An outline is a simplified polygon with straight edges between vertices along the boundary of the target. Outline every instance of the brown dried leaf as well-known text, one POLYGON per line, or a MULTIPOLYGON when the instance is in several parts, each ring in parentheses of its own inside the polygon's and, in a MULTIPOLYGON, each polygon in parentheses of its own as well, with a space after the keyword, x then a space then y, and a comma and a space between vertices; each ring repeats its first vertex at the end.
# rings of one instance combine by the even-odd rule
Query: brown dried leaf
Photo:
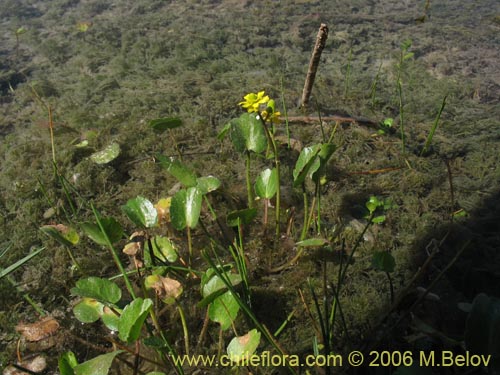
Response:
POLYGON ((45 317, 38 321, 39 322, 25 324, 20 322, 16 327, 16 331, 20 333, 28 341, 34 342, 42 340, 50 336, 56 332, 59 328, 59 324, 54 318, 49 316, 50 317, 45 317))

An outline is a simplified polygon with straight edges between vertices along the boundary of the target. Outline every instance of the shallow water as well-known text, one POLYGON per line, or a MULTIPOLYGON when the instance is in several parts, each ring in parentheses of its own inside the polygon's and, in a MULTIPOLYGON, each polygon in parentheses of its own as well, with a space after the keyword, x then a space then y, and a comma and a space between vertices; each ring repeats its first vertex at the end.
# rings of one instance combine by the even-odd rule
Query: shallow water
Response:
MULTIPOLYGON (((498 235, 498 202, 500 123, 500 3, 496 1, 430 1, 428 10, 425 1, 266 1, 258 4, 245 1, 128 2, 3 0, 0 6, 0 125, 2 161, 0 172, 2 226, 0 232, 0 264, 3 269, 28 253, 30 248, 45 245, 49 250, 12 274, 13 280, 29 293, 42 308, 74 327, 69 309, 69 290, 77 279, 70 271, 66 253, 37 230, 42 225, 66 220, 67 198, 52 178, 51 147, 47 126, 47 104, 54 110, 56 158, 62 174, 73 183, 83 201, 94 201, 99 210, 126 222, 119 206, 140 193, 155 201, 169 192, 175 182, 148 161, 154 153, 176 154, 171 138, 153 136, 146 123, 156 117, 180 116, 186 125, 174 134, 190 165, 202 175, 211 173, 221 178, 229 193, 244 197, 243 164, 228 144, 220 144, 214 137, 226 122, 241 113, 236 105, 246 93, 263 90, 278 99, 282 90, 290 115, 302 115, 295 107, 301 93, 310 55, 320 22, 331 28, 317 75, 312 101, 323 115, 363 116, 377 122, 392 116, 399 133, 400 110, 396 88, 397 68, 401 43, 411 38, 413 57, 405 61, 402 74, 407 156, 401 154, 398 133, 377 139, 364 126, 340 127, 336 136, 337 151, 325 200, 327 227, 339 220, 350 221, 362 199, 374 193, 393 199, 399 206, 362 252, 347 287, 345 312, 356 349, 388 302, 388 288, 385 276, 371 271, 369 252, 380 246, 393 251, 398 267, 394 275, 395 291, 401 291, 426 257, 425 248, 433 238, 439 240, 447 230, 450 209, 468 212, 442 244, 442 256, 421 282, 425 286, 447 263, 461 243, 471 239, 475 254, 465 254, 436 289, 449 298, 441 305, 419 311, 421 318, 455 335, 463 317, 446 321, 435 312, 441 308, 456 318, 455 302, 470 301, 479 291, 497 295, 498 235), (94 166, 87 157, 115 140, 123 148, 119 160, 109 166, 94 166), (446 94, 448 100, 428 158, 417 156, 446 94), (401 171, 378 175, 354 174, 391 167, 403 167, 401 171), (92 149, 77 150, 74 145, 87 138, 92 149), (78 31, 78 23, 89 25, 88 31, 78 31), (47 215, 50 208, 57 212, 56 216, 47 215)), ((264 257, 257 252, 266 244, 249 240, 249 257, 254 267, 255 309, 274 328, 297 306, 301 306, 294 288, 308 289, 304 281, 311 276, 320 290, 321 267, 314 253, 293 269, 281 275, 260 275, 264 257), (275 298, 281 302, 279 311, 268 310, 275 298)), ((18 292, 13 298, 12 286, 3 277, 1 284, 0 324, 9 328, 0 336, 3 364, 14 357, 14 327, 21 319, 34 320, 34 312, 18 292)), ((310 352, 312 333, 307 313, 301 310, 282 340, 287 349, 310 352)), ((112 263, 101 262, 90 242, 85 242, 80 259, 98 275, 110 275, 112 263)), ((306 144, 319 140, 319 126, 292 125, 292 134, 306 144)), ((82 205, 76 222, 92 220, 91 212, 82 205)), ((272 256, 274 261, 288 256, 289 247, 272 256)), ((397 345, 410 345, 400 337, 397 345)))

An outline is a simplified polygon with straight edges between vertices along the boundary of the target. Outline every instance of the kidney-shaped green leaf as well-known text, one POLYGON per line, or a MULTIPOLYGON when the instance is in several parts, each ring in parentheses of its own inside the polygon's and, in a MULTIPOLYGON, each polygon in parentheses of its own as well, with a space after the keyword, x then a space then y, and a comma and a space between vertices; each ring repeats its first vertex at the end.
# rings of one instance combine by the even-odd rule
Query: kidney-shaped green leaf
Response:
POLYGON ((220 187, 221 183, 220 180, 215 177, 211 176, 207 176, 203 177, 197 178, 197 183, 196 185, 203 195, 216 190, 220 187))
POLYGON ((157 223, 157 211, 151 202, 147 199, 143 197, 139 196, 126 202, 128 203, 122 206, 122 209, 132 222, 136 225, 143 228, 149 228, 154 227, 157 223))
POLYGON ((243 360, 248 358, 254 354, 258 346, 260 341, 261 333, 255 329, 253 329, 245 335, 233 338, 229 344, 227 348, 227 352, 232 362, 239 362, 243 360))
POLYGON ((100 218, 101 224, 106 234, 107 235, 103 234, 98 224, 88 222, 81 224, 82 230, 95 242, 101 245, 105 246, 107 245, 106 236, 107 236, 112 244, 118 241, 122 238, 123 234, 123 230, 121 226, 115 219, 110 217, 111 218, 100 218))
POLYGON ((231 327, 238 314, 239 308, 240 308, 238 302, 230 291, 226 291, 226 292, 214 300, 209 306, 208 313, 211 320, 220 324, 222 330, 225 330, 231 327))
POLYGON ((179 191, 173 196, 170 208, 170 215, 172 224, 176 229, 181 230, 185 228, 186 226, 192 228, 196 227, 200 216, 202 200, 202 195, 201 190, 195 187, 192 187, 187 189, 183 189, 179 191))
POLYGON ((251 151, 258 153, 263 152, 267 146, 267 138, 265 132, 264 126, 256 113, 244 113, 237 119, 231 121, 231 131, 230 136, 235 148, 238 152, 251 151))
POLYGON ((270 199, 276 194, 279 181, 278 180, 277 170, 274 167, 272 170, 268 168, 261 172, 255 183, 255 191, 257 195, 261 198, 270 199))
POLYGON ((137 298, 126 306, 123 311, 118 324, 118 331, 120 339, 128 343, 132 343, 138 339, 143 324, 153 304, 152 300, 148 298, 147 299, 137 298))
POLYGON ((165 168, 169 174, 170 173, 173 176, 185 187, 192 187, 197 185, 196 174, 179 160, 172 157, 167 157, 159 154, 155 156, 159 162, 161 167, 165 168))
POLYGON ((121 298, 121 291, 119 287, 113 282, 106 279, 101 278, 97 277, 89 277, 87 278, 78 280, 76 283, 76 287, 72 288, 71 291, 72 295, 83 297, 92 298, 102 302, 107 303, 116 304, 121 298))

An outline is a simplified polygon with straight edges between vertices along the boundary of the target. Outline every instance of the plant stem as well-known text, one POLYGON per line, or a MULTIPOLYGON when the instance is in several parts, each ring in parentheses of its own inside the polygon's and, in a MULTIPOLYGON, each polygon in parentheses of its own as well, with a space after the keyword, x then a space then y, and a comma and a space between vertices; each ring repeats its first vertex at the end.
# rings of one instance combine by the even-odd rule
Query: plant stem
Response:
POLYGON ((430 132, 428 136, 425 144, 422 150, 421 151, 420 156, 421 156, 426 152, 432 141, 435 132, 438 126, 439 121, 446 104, 447 95, 445 95, 442 102, 441 106, 430 132))
POLYGON ((177 302, 177 308, 179 312, 180 317, 183 330, 184 339, 185 345, 185 354, 188 355, 190 354, 189 345, 189 332, 186 321, 185 315, 181 305, 177 302))
POLYGON ((254 198, 253 192, 251 184, 250 168, 251 164, 251 156, 250 151, 246 150, 245 152, 246 158, 246 184, 247 192, 248 208, 253 208, 254 198))
POLYGON ((403 157, 405 154, 405 142, 404 121, 404 109, 403 98, 402 87, 402 83, 400 79, 398 79, 397 84, 398 89, 399 105, 400 128, 401 133, 402 147, 402 151, 403 157))
POLYGON ((115 249, 114 248, 100 220, 100 216, 92 203, 91 204, 91 208, 94 214, 97 223, 105 239, 107 245, 110 251, 114 261, 123 277, 126 287, 131 297, 135 300, 136 296, 131 283, 115 249))

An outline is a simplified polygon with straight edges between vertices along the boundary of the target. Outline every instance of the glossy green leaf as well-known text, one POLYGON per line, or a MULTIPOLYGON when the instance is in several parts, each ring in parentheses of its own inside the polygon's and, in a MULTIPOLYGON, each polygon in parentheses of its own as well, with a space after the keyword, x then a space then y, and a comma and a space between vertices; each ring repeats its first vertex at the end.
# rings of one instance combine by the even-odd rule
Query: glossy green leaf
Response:
POLYGON ((74 367, 74 371, 75 375, 107 375, 113 361, 116 356, 122 352, 122 350, 119 350, 104 354, 96 357, 90 360, 78 365, 74 367))
POLYGON ((384 215, 380 215, 378 216, 377 216, 372 219, 372 223, 378 224, 382 223, 386 220, 386 216, 384 215))
POLYGON ((178 118, 157 118, 159 119, 150 120, 149 125, 156 132, 161 133, 169 129, 171 129, 179 127, 182 125, 182 120, 178 118))
POLYGON ((327 143, 322 144, 319 152, 318 153, 319 167, 316 171, 311 174, 312 178, 315 182, 320 183, 324 180, 326 181, 327 164, 336 149, 335 145, 327 143))
POLYGON ((73 312, 75 316, 80 322, 87 323, 92 323, 98 320, 101 316, 103 309, 103 304, 96 300, 91 298, 85 298, 76 304, 73 308, 73 312))
POLYGON ((120 148, 119 144, 114 142, 115 143, 112 143, 102 150, 95 153, 90 156, 90 158, 94 163, 99 164, 106 164, 112 161, 118 157, 121 151, 120 148))
POLYGON ((136 226, 144 228, 149 228, 154 227, 157 223, 157 211, 151 202, 147 199, 143 197, 139 196, 126 202, 126 205, 121 206, 123 211, 136 226))
POLYGON ((322 145, 318 144, 311 147, 307 147, 303 148, 295 165, 293 172, 294 183, 294 187, 300 186, 308 175, 311 175, 319 168, 320 164, 319 160, 317 158, 318 153, 321 151, 321 146, 322 145))
MULTIPOLYGON (((213 269, 208 269, 202 277, 202 283, 201 281, 202 289, 202 293, 203 297, 207 297, 214 293, 226 288, 226 284, 224 282, 220 277, 216 275, 213 269)), ((230 266, 224 269, 225 276, 227 277, 233 286, 238 285, 241 281, 241 276, 237 274, 228 272, 230 267, 230 266)))
POLYGON ((121 291, 119 287, 113 282, 106 279, 101 278, 97 277, 89 277, 87 278, 78 280, 76 283, 76 287, 72 288, 71 291, 72 295, 91 298, 107 303, 116 304, 121 298, 121 291))
POLYGON ((253 219, 257 216, 257 208, 248 208, 231 212, 227 215, 226 219, 228 226, 235 227, 239 225, 240 222, 243 225, 247 225, 251 223, 253 219))
MULTIPOLYGON (((111 218, 100 218, 100 221, 107 236, 112 244, 119 241, 123 236, 123 230, 121 226, 115 219, 110 217, 111 218)), ((95 242, 100 245, 107 246, 106 236, 102 232, 98 224, 87 222, 81 225, 82 230, 95 242)))
MULTIPOLYGON (((174 244, 169 238, 161 236, 156 236, 151 239, 152 248, 154 256, 164 262, 168 262, 173 263, 178 259, 178 253, 174 244)), ((145 259, 146 263, 150 265, 153 264, 149 256, 149 251, 145 251, 145 259)), ((149 250, 149 242, 146 242, 146 250, 149 250)))
POLYGON ((61 224, 55 225, 45 225, 40 228, 42 232, 43 232, 57 241, 62 245, 70 247, 76 245, 79 241, 79 236, 75 229, 61 224))
POLYGON ((176 229, 181 230, 185 228, 186 226, 192 228, 196 227, 200 216, 202 200, 202 193, 198 188, 192 187, 187 189, 183 189, 177 192, 172 199, 170 211, 171 222, 176 229))
POLYGON ((393 272, 395 268, 396 263, 394 258, 390 252, 386 251, 381 251, 373 254, 372 263, 373 268, 380 271, 387 272, 393 272))
POLYGON ((231 327, 238 314, 240 308, 238 302, 230 291, 227 291, 214 300, 209 306, 208 313, 211 320, 220 324, 222 330, 226 330, 231 327))
POLYGON ((267 144, 267 138, 265 132, 264 126, 256 113, 244 113, 237 119, 231 121, 231 130, 230 134, 233 144, 238 152, 251 151, 258 153, 265 151, 267 144))
POLYGON ((207 176, 203 177, 197 178, 197 183, 196 185, 203 195, 208 194, 208 193, 216 190, 220 187, 221 183, 220 180, 215 177, 211 176, 207 176))
POLYGON ((232 362, 239 362, 247 358, 248 358, 254 354, 260 342, 261 333, 255 329, 253 329, 245 335, 233 338, 229 344, 227 348, 227 352, 232 362))
POLYGON ((162 155, 157 155, 156 158, 159 162, 162 167, 166 169, 168 173, 175 177, 184 187, 194 187, 197 183, 196 174, 186 166, 180 161, 172 157, 166 157, 162 155))
POLYGON ((276 170, 274 167, 272 170, 268 168, 261 172, 256 181, 255 186, 255 191, 257 195, 261 198, 270 199, 276 194, 278 186, 279 181, 278 180, 278 175, 276 170))
POLYGON ((74 367, 78 365, 78 362, 74 353, 70 351, 66 352, 59 357, 58 362, 58 368, 61 375, 73 375, 75 374, 74 369, 74 367))
POLYGON ((152 300, 148 298, 147 299, 137 298, 126 306, 123 311, 118 326, 119 338, 128 343, 132 343, 138 339, 144 322, 153 304, 152 300))
POLYGON ((118 313, 122 311, 121 309, 114 308, 115 312, 108 307, 104 306, 101 318, 102 321, 107 328, 114 332, 118 331, 118 327, 120 319, 120 315, 117 315, 117 311, 118 313))

